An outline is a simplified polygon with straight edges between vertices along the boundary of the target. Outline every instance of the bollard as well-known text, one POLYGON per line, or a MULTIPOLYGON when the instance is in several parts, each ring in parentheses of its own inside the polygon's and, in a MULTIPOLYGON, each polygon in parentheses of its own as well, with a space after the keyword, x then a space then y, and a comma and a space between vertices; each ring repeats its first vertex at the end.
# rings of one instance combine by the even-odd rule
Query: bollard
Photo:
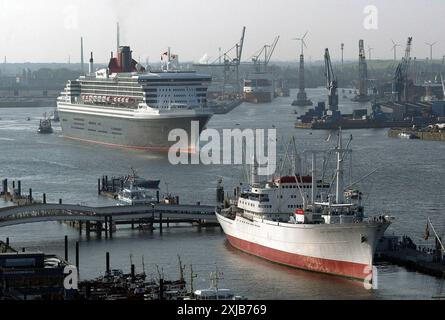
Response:
POLYGON ((104 220, 105 220, 104 223, 105 233, 105 237, 108 238, 108 219, 105 215, 104 220))
POLYGON ((79 251, 80 247, 79 249, 79 243, 77 240, 76 245, 76 266, 78 273, 79 271, 80 261, 79 257, 80 259, 79 253, 80 249, 79 251))
POLYGON ((98 195, 101 195, 101 181, 102 180, 98 179, 98 195))
POLYGON ((79 235, 82 235, 82 231, 84 230, 82 230, 83 226, 82 221, 79 220, 78 223, 79 231, 79 235))
POLYGON ((109 219, 109 233, 111 239, 113 236, 113 220, 111 215, 108 219, 109 219))
POLYGON ((9 247, 9 237, 7 237, 6 240, 6 246, 9 247))
POLYGON ((86 234, 88 238, 90 236, 91 228, 91 223, 90 221, 86 221, 86 227, 85 225, 86 230, 86 234))
POLYGON ((7 195, 8 189, 7 191, 8 185, 8 181, 9 180, 5 179, 3 181, 3 190, 2 194, 5 196, 7 195))
POLYGON ((20 198, 21 194, 21 182, 19 179, 18 184, 18 195, 20 198))
POLYGON ((110 254, 108 251, 106 254, 106 273, 109 274, 110 272, 110 254))
POLYGON ((179 201, 180 200, 178 195, 177 197, 176 195, 176 205, 179 205, 180 204, 179 201))
POLYGON ((159 300, 163 300, 164 294, 164 279, 160 279, 159 284, 159 300))
POLYGON ((97 235, 99 238, 102 237, 102 223, 101 221, 97 221, 96 224, 96 229, 97 235))
POLYGON ((135 266, 133 263, 131 266, 131 275, 132 283, 136 282, 135 281, 135 277, 136 279, 135 274, 135 266))
POLYGON ((162 235, 163 231, 163 215, 161 211, 159 214, 159 220, 160 232, 162 235))
POLYGON ((43 197, 43 204, 47 204, 46 194, 44 192, 43 197))
POLYGON ((59 205, 62 205, 62 199, 59 199, 59 205))
POLYGON ((161 191, 157 190, 156 194, 157 200, 158 205, 160 202, 160 192, 161 191))
POLYGON ((64 250, 65 248, 65 261, 69 262, 67 261, 69 260, 68 253, 68 236, 65 236, 65 240, 64 241, 65 245, 64 250))

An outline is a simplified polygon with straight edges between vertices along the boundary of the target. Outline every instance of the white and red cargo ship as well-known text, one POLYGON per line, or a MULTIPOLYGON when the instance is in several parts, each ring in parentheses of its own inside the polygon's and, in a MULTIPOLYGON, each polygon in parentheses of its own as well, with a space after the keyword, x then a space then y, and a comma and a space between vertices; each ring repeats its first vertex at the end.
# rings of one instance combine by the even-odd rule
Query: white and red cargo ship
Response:
MULTIPOLYGON (((336 195, 330 195, 331 186, 309 176, 296 175, 276 178, 268 182, 258 182, 254 173, 249 187, 244 190, 237 188, 235 194, 236 198, 232 205, 222 204, 217 211, 217 218, 232 246, 242 251, 282 265, 361 280, 372 281, 373 259, 377 244, 390 224, 390 217, 382 216, 371 218, 365 217, 362 202, 362 195, 359 191, 351 189, 344 190, 342 177, 345 152, 341 147, 341 133, 336 151, 338 155, 336 178, 336 195)), ((220 184, 218 202, 224 201, 224 192, 220 184)))

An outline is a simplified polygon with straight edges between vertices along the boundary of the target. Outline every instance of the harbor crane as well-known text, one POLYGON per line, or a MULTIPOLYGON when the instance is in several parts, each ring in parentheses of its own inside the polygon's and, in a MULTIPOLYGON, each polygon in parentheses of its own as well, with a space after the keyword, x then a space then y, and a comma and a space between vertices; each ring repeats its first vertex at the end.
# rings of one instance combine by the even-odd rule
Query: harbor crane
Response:
POLYGON ((256 72, 260 73, 261 72, 267 72, 267 68, 275 50, 277 45, 280 38, 280 36, 277 36, 274 40, 272 44, 268 45, 264 45, 261 49, 254 54, 251 59, 255 67, 256 72), (262 58, 264 54, 264 61, 262 61, 262 58))
POLYGON ((402 60, 398 65, 395 72, 393 87, 393 95, 397 102, 407 101, 408 95, 407 96, 408 86, 408 77, 411 59, 410 55, 411 55, 412 40, 413 38, 409 36, 407 43, 405 51, 405 55, 402 60))
POLYGON ((236 76, 236 84, 238 92, 241 92, 239 73, 239 67, 241 63, 245 37, 246 27, 244 26, 242 30, 241 40, 231 48, 225 52, 219 55, 220 56, 211 63, 201 64, 194 64, 194 66, 199 67, 218 67, 224 68, 224 85, 227 83, 229 76, 230 71, 234 69, 236 76), (234 52, 235 56, 232 56, 234 52))
POLYGON ((339 103, 338 94, 338 82, 333 70, 333 68, 330 56, 329 50, 327 47, 325 50, 325 54, 324 58, 325 62, 325 72, 326 82, 327 80, 326 86, 328 90, 328 109, 331 111, 338 111, 338 101, 339 103))

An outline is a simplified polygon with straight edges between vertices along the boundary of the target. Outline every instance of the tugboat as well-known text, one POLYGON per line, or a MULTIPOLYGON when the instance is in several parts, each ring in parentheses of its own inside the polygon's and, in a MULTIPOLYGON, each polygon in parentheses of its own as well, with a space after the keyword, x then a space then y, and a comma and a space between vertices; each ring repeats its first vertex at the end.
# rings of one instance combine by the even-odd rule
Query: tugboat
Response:
POLYGON ((53 129, 51 123, 51 119, 47 118, 45 113, 44 118, 45 119, 41 119, 40 122, 38 132, 40 134, 51 134, 53 133, 53 129))

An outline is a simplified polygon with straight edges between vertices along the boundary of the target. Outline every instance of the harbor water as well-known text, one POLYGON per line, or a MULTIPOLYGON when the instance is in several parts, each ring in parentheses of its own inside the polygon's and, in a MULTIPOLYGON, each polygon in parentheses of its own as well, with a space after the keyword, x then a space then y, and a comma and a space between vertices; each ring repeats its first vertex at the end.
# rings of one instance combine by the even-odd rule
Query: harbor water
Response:
MULTIPOLYGON (((120 228, 112 239, 98 239, 93 233, 89 239, 65 224, 50 222, 0 228, 0 241, 9 236, 12 247, 38 250, 63 256, 65 234, 70 237, 70 260, 74 261, 74 241, 80 241, 80 274, 82 279, 90 279, 103 274, 105 267, 105 253, 110 251, 112 268, 129 271, 132 260, 138 272, 142 272, 142 256, 145 262, 145 271, 153 277, 157 277, 157 266, 169 280, 177 279, 179 271, 177 260, 178 253, 187 266, 186 276, 191 263, 197 276, 194 284, 195 288, 208 288, 209 274, 217 267, 224 274, 219 286, 233 289, 236 293, 254 299, 429 299, 442 293, 443 280, 424 275, 391 265, 378 265, 378 290, 365 290, 362 284, 344 279, 282 267, 239 252, 228 245, 220 228, 201 229, 185 226, 172 226, 163 233, 120 228)), ((48 202, 57 202, 61 197, 64 203, 98 206, 113 205, 113 200, 97 197, 97 179, 105 174, 110 176, 128 174, 133 166, 142 177, 161 180, 162 191, 178 195, 182 203, 215 205, 215 189, 218 179, 222 177, 226 190, 231 190, 245 178, 245 166, 211 165, 170 165, 166 154, 112 148, 63 139, 59 126, 54 124, 55 133, 51 135, 37 135, 38 123, 44 112, 52 112, 51 108, 0 109, 0 179, 21 180, 24 192, 32 187, 34 197, 38 199, 46 192, 48 202)), ((433 244, 433 238, 428 243, 422 239, 428 216, 443 236, 445 229, 444 180, 445 146, 443 142, 387 138, 387 129, 345 131, 345 136, 353 133, 353 165, 348 174, 353 182, 375 169, 379 170, 358 185, 365 194, 366 212, 371 215, 389 214, 396 218, 387 234, 410 235, 417 244, 433 244)), ((328 149, 335 141, 326 142, 330 132, 295 129, 296 110, 301 116, 307 108, 291 107, 296 91, 289 98, 277 98, 273 103, 259 105, 243 104, 227 115, 216 115, 207 127, 217 129, 276 128, 281 155, 287 140, 294 135, 299 150, 328 149)), ((342 99, 340 110, 345 113, 364 106, 342 99)), ((323 99, 324 89, 308 89, 308 94, 315 103, 323 99)), ((10 205, 0 200, 0 206, 10 205)))

